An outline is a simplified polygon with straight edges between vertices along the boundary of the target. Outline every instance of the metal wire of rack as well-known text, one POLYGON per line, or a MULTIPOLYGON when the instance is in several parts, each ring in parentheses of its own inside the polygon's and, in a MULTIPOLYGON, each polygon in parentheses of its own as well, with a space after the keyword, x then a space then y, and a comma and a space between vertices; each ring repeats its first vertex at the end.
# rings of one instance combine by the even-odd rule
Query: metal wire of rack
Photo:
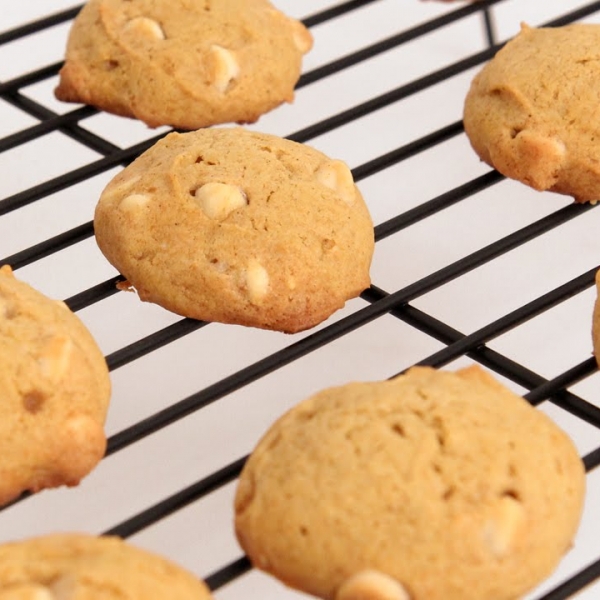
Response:
MULTIPOLYGON (((209 525, 196 533, 216 561, 196 559, 197 545, 176 526, 170 542, 163 535, 173 518, 187 521, 190 508, 209 505, 199 523, 210 522, 212 497, 222 510, 248 453, 264 425, 304 396, 302 386, 283 403, 279 395, 300 378, 333 384, 354 370, 354 364, 330 379, 319 370, 323 358, 344 363, 348 357, 338 347, 354 355, 361 364, 378 361, 378 333, 387 359, 376 375, 390 377, 416 363, 438 367, 477 360, 558 420, 579 444, 588 473, 589 497, 580 537, 554 577, 529 596, 541 600, 598 598, 600 587, 600 546, 593 543, 600 531, 593 504, 600 496, 600 410, 596 361, 591 355, 591 312, 580 319, 589 326, 577 333, 578 347, 556 365, 538 370, 535 361, 520 355, 522 331, 539 331, 558 310, 562 324, 555 351, 560 356, 562 331, 579 329, 562 314, 590 306, 598 260, 584 238, 579 247, 570 226, 594 229, 595 205, 579 205, 554 195, 540 214, 537 204, 545 201, 472 160, 466 175, 439 177, 428 169, 424 176, 440 180, 440 193, 381 209, 367 191, 386 189, 379 176, 390 177, 398 197, 404 181, 396 173, 429 156, 427 165, 438 165, 438 152, 450 163, 465 143, 460 114, 448 122, 445 113, 437 129, 425 102, 421 111, 425 131, 387 149, 383 143, 364 160, 352 157, 354 177, 375 213, 377 250, 408 233, 428 245, 431 241, 421 236, 429 223, 458 223, 474 202, 489 201, 489 193, 518 198, 507 206, 510 212, 527 196, 527 206, 536 205, 523 221, 511 221, 509 228, 478 240, 474 248, 442 261, 424 260, 421 268, 396 278, 403 266, 396 257, 396 247, 381 253, 394 275, 375 264, 372 286, 331 320, 311 332, 284 338, 263 332, 242 339, 240 357, 206 379, 171 391, 168 397, 136 409, 127 408, 110 422, 107 458, 79 490, 58 490, 25 497, 0 511, 0 539, 5 539, 68 526, 128 537, 159 552, 168 553, 206 579, 218 599, 241 594, 259 597, 300 596, 258 576, 232 543, 230 532, 223 542, 209 525), (563 231, 577 254, 590 250, 590 263, 572 265, 532 293, 472 321, 438 293, 450 289, 467 312, 492 303, 485 291, 475 292, 470 277, 489 279, 485 269, 506 260, 507 294, 520 280, 511 264, 513 253, 563 231), (225 457, 215 451, 201 469, 153 488, 152 461, 178 446, 171 439, 164 448, 160 436, 174 425, 187 423, 189 440, 211 428, 221 446, 233 448, 225 457), (249 392, 250 414, 266 390, 271 407, 255 419, 248 434, 241 435, 246 415, 232 429, 222 419, 233 420, 242 395, 260 383, 259 391, 249 392), (142 467, 149 492, 133 503, 120 493, 124 460, 132 461, 128 474, 142 467), (199 416, 223 405, 222 411, 196 430, 199 416), (403 353, 402 336, 417 342, 414 351, 403 353), (243 436, 243 453, 231 440, 243 436), (148 464, 146 442, 155 444, 148 464), (177 548, 187 543, 190 549, 179 556, 177 548), (297 367, 299 374, 289 376, 288 367, 297 367), (106 508, 107 517, 95 517, 106 508)), ((47 212, 35 213, 37 205, 52 206, 65 191, 79 194, 79 186, 93 180, 95 192, 115 173, 165 134, 148 131, 134 134, 142 140, 123 144, 88 124, 105 117, 90 107, 65 107, 59 113, 47 93, 61 65, 60 60, 0 81, 0 101, 33 120, 0 136, 0 172, 4 182, 10 176, 5 158, 31 144, 42 149, 48 136, 59 135, 91 151, 83 162, 33 184, 18 185, 0 198, 0 264, 7 264, 39 287, 53 289, 44 277, 50 270, 75 264, 74 254, 93 240, 92 197, 76 225, 59 218, 57 233, 48 235, 43 225, 32 243, 20 241, 23 223, 37 226, 47 212)), ((412 23, 335 56, 328 56, 304 72, 298 84, 299 95, 318 84, 334 96, 346 85, 344 78, 391 54, 438 37, 457 26, 463 33, 477 23, 482 36, 454 59, 405 79, 391 76, 381 91, 337 106, 333 112, 314 110, 321 92, 296 100, 300 108, 278 109, 282 121, 261 119, 255 128, 285 128, 287 138, 316 145, 338 144, 336 156, 345 158, 335 136, 346 127, 366 122, 390 108, 421 99, 421 94, 440 89, 461 77, 463 82, 499 49, 519 8, 509 0, 483 0, 474 4, 428 7, 412 23)), ((145 358, 164 365, 191 352, 213 352, 222 338, 236 348, 240 329, 164 315, 160 309, 139 306, 116 289, 121 277, 91 259, 91 266, 74 265, 76 275, 89 270, 92 285, 77 281, 58 289, 77 290, 65 299, 99 337, 120 396, 114 401, 123 404, 140 383, 131 383, 145 358), (110 318, 114 310, 124 311, 113 329, 110 318)), ((384 0, 351 0, 321 8, 302 20, 317 34, 331 40, 338 30, 392 4, 384 0)), ((75 6, 0 32, 0 50, 70 23, 81 7, 75 6)), ((565 6, 544 9, 522 0, 528 11, 540 11, 540 25, 557 26, 581 20, 600 19, 600 2, 579 3, 568 11, 565 6)), ((482 210, 473 217, 473 227, 485 229, 486 213, 482 210)), ((455 52, 446 35, 443 52, 455 52)), ((177 459, 168 454, 162 473, 177 459)), ((419 263, 419 245, 408 258, 419 263)), ((529 342, 528 351, 540 352, 534 342, 529 342)), ((161 378, 168 381, 171 375, 166 367, 161 378)), ((365 370, 363 377, 374 377, 375 371, 365 370)), ((189 370, 203 369, 191 361, 189 370)), ((128 398, 143 405, 144 398, 128 398)))

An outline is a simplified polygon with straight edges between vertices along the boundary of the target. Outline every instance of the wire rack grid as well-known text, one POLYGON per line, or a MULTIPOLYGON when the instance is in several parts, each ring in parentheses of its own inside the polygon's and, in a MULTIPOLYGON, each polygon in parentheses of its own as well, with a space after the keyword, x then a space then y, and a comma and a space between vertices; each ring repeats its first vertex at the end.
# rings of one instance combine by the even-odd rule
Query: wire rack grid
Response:
POLYGON ((3 6, 0 15, 0 264, 11 264, 19 277, 51 296, 65 299, 91 330, 106 355, 114 388, 108 423, 108 456, 78 488, 47 491, 23 498, 0 511, 0 541, 67 529, 116 534, 173 559, 209 582, 217 598, 304 598, 250 567, 232 533, 232 500, 237 476, 248 453, 271 422, 291 406, 319 389, 353 380, 387 379, 416 363, 453 369, 476 361, 557 421, 573 438, 588 469, 588 490, 583 522, 574 545, 554 575, 526 598, 533 600, 600 598, 600 468, 600 380, 591 351, 591 313, 595 295, 593 282, 600 258, 597 241, 599 210, 551 193, 539 194, 492 171, 476 159, 461 128, 462 103, 473 75, 518 28, 520 23, 555 26, 577 21, 600 22, 600 2, 548 0, 483 0, 474 4, 386 0, 280 0, 274 3, 312 28, 316 46, 306 58, 295 101, 261 118, 252 128, 310 144, 349 164, 374 217, 376 242, 371 288, 319 327, 294 336, 180 318, 116 289, 120 276, 104 260, 94 243, 91 217, 101 190, 116 173, 167 132, 81 106, 60 104, 52 97, 70 23, 81 7, 64 0, 34 0, 3 6))

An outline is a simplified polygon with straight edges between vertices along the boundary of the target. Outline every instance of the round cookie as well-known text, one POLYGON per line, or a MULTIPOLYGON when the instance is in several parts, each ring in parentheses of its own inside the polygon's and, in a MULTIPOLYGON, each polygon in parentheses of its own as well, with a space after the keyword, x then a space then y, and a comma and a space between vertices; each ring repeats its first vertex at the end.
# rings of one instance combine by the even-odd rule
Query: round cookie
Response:
POLYGON ((373 225, 365 204, 346 165, 304 145, 270 135, 255 133, 240 128, 203 130, 184 134, 170 133, 114 178, 105 189, 95 211, 95 229, 98 245, 109 261, 124 275, 143 300, 154 302, 172 311, 191 318, 293 332, 306 329, 322 321, 369 285, 369 269, 374 247, 373 225))
POLYGON ((92 337, 81 321, 60 301, 51 300, 14 277, 10 268, 6 265, 0 268, 0 411, 0 504, 5 504, 27 490, 34 491, 62 485, 74 486, 93 468, 104 455, 106 444, 103 428, 110 396, 110 382, 104 358, 92 337))
POLYGON ((66 58, 55 93, 58 100, 86 103, 116 114, 140 119, 150 126, 169 125, 184 129, 193 129, 224 122, 254 122, 264 113, 283 103, 293 101, 295 84, 300 76, 302 57, 312 47, 312 36, 302 23, 288 17, 274 8, 268 0, 90 0, 74 20, 67 44, 66 58))
POLYGON ((116 537, 100 537, 77 533, 55 534, 0 545, 0 600, 57 600, 67 598, 74 600, 112 600, 119 598, 130 600, 162 600, 169 598, 180 600, 209 600, 211 596, 207 586, 193 575, 182 568, 161 557, 128 544, 116 537))
POLYGON ((474 79, 466 98, 464 109, 464 127, 473 147, 480 158, 506 176, 520 181, 537 190, 547 190, 572 196, 579 202, 600 200, 600 135, 598 99, 600 92, 600 65, 597 60, 597 49, 600 42, 600 24, 575 24, 563 27, 536 29, 523 25, 520 33, 500 50, 474 79))
POLYGON ((550 573, 572 542, 581 515, 585 483, 584 467, 570 439, 548 418, 476 366, 453 373, 417 367, 390 381, 352 384, 326 390, 299 404, 276 422, 257 445, 241 473, 235 500, 235 528, 240 543, 255 566, 272 574, 289 585, 326 600, 514 600, 550 573))

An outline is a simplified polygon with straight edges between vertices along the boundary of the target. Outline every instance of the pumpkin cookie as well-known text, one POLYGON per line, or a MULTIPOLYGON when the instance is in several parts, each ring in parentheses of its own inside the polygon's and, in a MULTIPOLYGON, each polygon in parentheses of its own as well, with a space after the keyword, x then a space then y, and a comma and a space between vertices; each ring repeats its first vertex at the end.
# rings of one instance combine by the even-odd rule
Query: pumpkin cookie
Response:
POLYGON ((270 135, 249 132, 240 128, 203 130, 184 134, 173 133, 164 138, 113 179, 101 196, 95 212, 95 229, 98 245, 110 262, 121 272, 143 300, 154 302, 176 313, 193 318, 293 332, 315 326, 369 286, 369 269, 374 247, 373 225, 365 204, 346 165, 304 145, 270 135))
POLYGON ((312 47, 312 37, 302 23, 286 16, 264 0, 90 0, 75 19, 68 40, 65 63, 60 72, 60 80, 54 94, 62 101, 87 103, 109 112, 142 120, 150 126, 169 125, 184 129, 194 129, 223 122, 254 122, 264 113, 285 102, 292 102, 296 83, 300 75, 302 56, 312 47))
POLYGON ((51 300, 14 277, 9 266, 3 266, 0 271, 0 504, 5 504, 27 490, 35 492, 45 488, 63 485, 74 486, 94 467, 104 454, 106 441, 103 429, 110 395, 110 384, 107 367, 103 356, 87 329, 63 302, 51 300))
POLYGON ((464 106, 464 127, 473 147, 481 159, 508 177, 518 180, 537 190, 547 190, 572 196, 579 202, 600 200, 600 129, 598 97, 600 93, 600 64, 597 59, 600 42, 600 24, 575 24, 563 27, 536 29, 523 25, 520 33, 493 57, 473 81, 464 106))
POLYGON ((72 533, 51 535, 0 545, 0 600, 56 600, 66 598, 77 600, 113 600, 119 598, 131 600, 162 600, 169 598, 180 600, 210 600, 211 596, 207 586, 190 573, 161 557, 139 549, 115 537, 97 537, 85 534, 72 533))
POLYGON ((299 404, 276 422, 259 443, 242 470, 235 500, 235 523, 238 539, 254 565, 272 574, 289 585, 328 600, 505 600, 518 598, 550 573, 572 542, 581 516, 585 481, 583 464, 569 438, 548 418, 476 366, 453 373, 417 367, 390 381, 353 384, 326 390, 299 404))

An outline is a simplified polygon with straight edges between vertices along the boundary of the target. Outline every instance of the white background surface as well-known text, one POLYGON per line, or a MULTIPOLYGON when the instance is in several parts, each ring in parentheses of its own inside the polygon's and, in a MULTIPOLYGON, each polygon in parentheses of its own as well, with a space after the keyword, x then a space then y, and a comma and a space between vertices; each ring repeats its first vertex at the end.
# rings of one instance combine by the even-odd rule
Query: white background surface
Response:
MULTIPOLYGON (((107 458, 77 489, 47 491, 0 512, 0 541, 60 530, 83 530, 99 534, 249 452, 270 423, 289 407, 319 389, 349 381, 388 378, 440 349, 442 344, 388 314, 107 458)), ((600 264, 600 211, 594 209, 531 242, 415 300, 412 305, 468 334, 600 264)), ((372 268, 373 283, 391 293, 571 203, 569 198, 535 192, 515 182, 504 181, 378 243, 372 268)), ((108 436, 308 335, 293 336, 216 324, 211 324, 112 373, 113 397, 107 427, 108 436)), ((293 105, 284 106, 263 117, 251 128, 285 136, 484 49, 486 44, 480 15, 473 15, 300 89, 293 105)), ((355 167, 461 118, 463 99, 477 67, 314 139, 309 144, 355 167)), ((376 225, 489 171, 473 154, 463 134, 359 182, 376 225)), ((203 578, 241 555, 232 531, 232 483, 130 538, 136 544, 169 556, 203 578)), ((591 313, 596 291, 591 288, 490 343, 491 347, 549 380, 591 356, 591 313)), ((314 28, 315 47, 305 60, 305 72, 463 5, 413 0, 380 0, 314 28)), ((101 189, 119 169, 113 169, 0 218, 0 259, 90 220, 101 189)), ((102 157, 56 131, 0 155, 0 200, 102 157)), ((19 270, 16 274, 52 297, 67 298, 116 275, 91 238, 19 270)), ((155 306, 141 304, 133 294, 120 293, 79 312, 107 355, 180 319, 155 306)), ((62 59, 69 22, 0 47, 0 83, 62 59)), ((586 512, 573 550, 566 556, 556 573, 528 598, 537 598, 600 556, 600 469, 590 473, 586 512)), ((557 0, 506 0, 493 9, 500 40, 516 34, 521 20, 535 26, 588 2, 557 0)), ((123 148, 167 130, 151 131, 138 122, 98 113, 80 125, 123 148)), ((254 570, 215 593, 219 600, 302 597, 254 570)), ((0 3, 0 31, 72 6, 68 0, 30 0, 0 3)), ((600 432, 546 401, 540 406, 567 430, 583 455, 600 446, 600 432)), ((36 124, 36 120, 0 98, 0 137, 36 124)), ((56 77, 22 90, 24 94, 59 114, 75 109, 52 98, 56 77)), ((336 2, 279 0, 274 4, 300 19, 336 2)), ((594 373, 571 390, 599 407, 600 378, 594 373)), ((332 322, 368 305, 357 298, 328 322, 332 322)), ((599 584, 576 595, 579 600, 600 598, 599 584)), ((508 381, 519 394, 527 392, 508 381)), ((587 21, 600 21, 600 12, 587 21)), ((448 368, 469 362, 464 358, 448 368)))

